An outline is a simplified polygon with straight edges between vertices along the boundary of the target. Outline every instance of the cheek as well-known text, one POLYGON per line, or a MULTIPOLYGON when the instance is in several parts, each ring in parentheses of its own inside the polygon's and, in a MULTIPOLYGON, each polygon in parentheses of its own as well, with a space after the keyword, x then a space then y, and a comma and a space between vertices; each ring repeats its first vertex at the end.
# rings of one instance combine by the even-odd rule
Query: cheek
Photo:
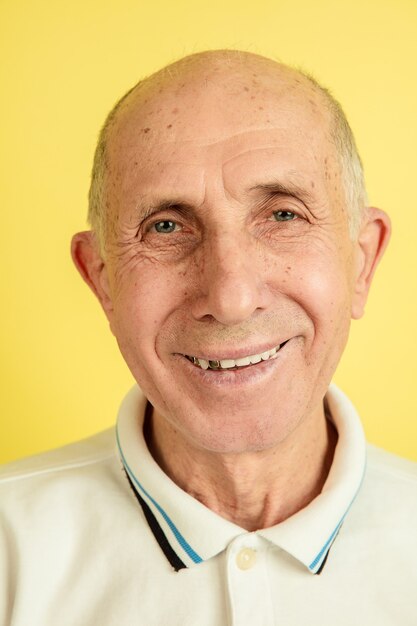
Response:
POLYGON ((335 333, 342 332, 342 328, 348 327, 350 320, 350 294, 349 283, 346 268, 341 259, 333 255, 314 254, 310 252, 288 264, 286 270, 287 282, 291 287, 291 297, 301 306, 313 323, 316 333, 325 334, 331 333, 333 328, 335 333))
POLYGON ((298 262, 294 261, 291 265, 290 276, 291 291, 286 293, 300 306, 305 324, 301 325, 305 330, 303 337, 303 357, 305 367, 305 385, 311 385, 316 398, 325 391, 333 376, 342 354, 348 338, 350 323, 350 292, 348 274, 346 266, 341 258, 335 255, 313 254, 310 250, 310 254, 305 254, 298 262))
POLYGON ((117 293, 114 300, 114 333, 123 351, 146 353, 154 348, 158 335, 172 312, 176 310, 187 296, 187 289, 185 272, 180 269, 174 269, 162 268, 156 264, 148 263, 134 268, 129 274, 119 278, 117 293))

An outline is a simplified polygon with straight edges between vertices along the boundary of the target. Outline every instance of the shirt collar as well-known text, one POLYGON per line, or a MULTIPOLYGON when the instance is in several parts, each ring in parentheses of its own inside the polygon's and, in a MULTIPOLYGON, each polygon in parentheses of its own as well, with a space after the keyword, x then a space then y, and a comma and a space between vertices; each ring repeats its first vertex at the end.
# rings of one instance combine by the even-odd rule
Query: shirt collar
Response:
MULTIPOLYGON (((185 567, 191 567, 220 553, 238 536, 248 534, 246 530, 221 517, 181 489, 164 473, 151 456, 143 437, 143 424, 147 402, 139 387, 135 386, 126 396, 120 408, 117 423, 117 440, 119 452, 123 465, 145 513, 146 518, 157 540, 168 558, 167 549, 174 553, 185 567)), ((335 385, 331 385, 326 396, 327 405, 338 434, 338 440, 331 468, 321 493, 309 505, 279 524, 255 532, 302 562, 313 574, 319 572, 327 556, 329 550, 360 487, 364 473, 366 450, 364 433, 357 413, 348 399, 335 385)))

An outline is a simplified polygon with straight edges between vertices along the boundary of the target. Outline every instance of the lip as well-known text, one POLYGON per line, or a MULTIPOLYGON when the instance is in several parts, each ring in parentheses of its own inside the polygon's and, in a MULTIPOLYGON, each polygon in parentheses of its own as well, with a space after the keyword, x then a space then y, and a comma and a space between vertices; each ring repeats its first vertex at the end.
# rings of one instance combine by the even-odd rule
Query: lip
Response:
POLYGON ((181 356, 195 357, 199 359, 204 359, 208 361, 213 360, 220 360, 231 359, 235 360, 241 358, 262 353, 282 345, 288 341, 287 339, 280 342, 265 344, 247 348, 226 348, 223 346, 219 347, 218 351, 214 349, 204 355, 200 354, 181 353, 181 356))
POLYGON ((276 356, 272 359, 253 364, 237 369, 213 370, 207 369, 206 371, 190 362, 185 355, 179 354, 175 355, 180 361, 184 368, 184 371, 189 381, 193 380, 200 385, 211 388, 245 388, 249 385, 253 385, 264 382, 272 375, 277 368, 280 368, 287 358, 287 353, 291 353, 291 348, 292 340, 287 340, 282 348, 278 351, 276 356))

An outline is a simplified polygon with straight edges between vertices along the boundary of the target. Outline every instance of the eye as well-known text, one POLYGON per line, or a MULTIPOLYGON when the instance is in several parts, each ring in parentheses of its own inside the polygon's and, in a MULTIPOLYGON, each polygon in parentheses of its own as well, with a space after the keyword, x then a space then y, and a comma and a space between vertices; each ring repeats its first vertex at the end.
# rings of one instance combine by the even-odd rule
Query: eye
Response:
POLYGON ((161 220, 161 221, 154 223, 149 230, 153 230, 161 234, 170 234, 181 228, 176 222, 170 220, 161 220))
POLYGON ((290 221, 294 220, 298 218, 297 214, 294 213, 290 211, 281 210, 279 211, 275 211, 273 214, 273 219, 276 221, 281 222, 286 221, 290 221))

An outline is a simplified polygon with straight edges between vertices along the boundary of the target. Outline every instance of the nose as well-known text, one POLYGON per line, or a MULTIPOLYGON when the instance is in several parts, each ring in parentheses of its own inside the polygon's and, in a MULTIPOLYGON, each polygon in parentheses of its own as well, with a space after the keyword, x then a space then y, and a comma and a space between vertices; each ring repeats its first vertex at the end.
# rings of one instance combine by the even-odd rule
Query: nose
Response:
POLYGON ((228 326, 239 324, 250 318, 256 312, 267 308, 269 300, 269 291, 265 279, 265 263, 259 250, 248 241, 225 235, 207 243, 202 254, 202 258, 198 266, 198 295, 192 305, 192 313, 195 319, 201 320, 210 317, 222 324, 228 326))

